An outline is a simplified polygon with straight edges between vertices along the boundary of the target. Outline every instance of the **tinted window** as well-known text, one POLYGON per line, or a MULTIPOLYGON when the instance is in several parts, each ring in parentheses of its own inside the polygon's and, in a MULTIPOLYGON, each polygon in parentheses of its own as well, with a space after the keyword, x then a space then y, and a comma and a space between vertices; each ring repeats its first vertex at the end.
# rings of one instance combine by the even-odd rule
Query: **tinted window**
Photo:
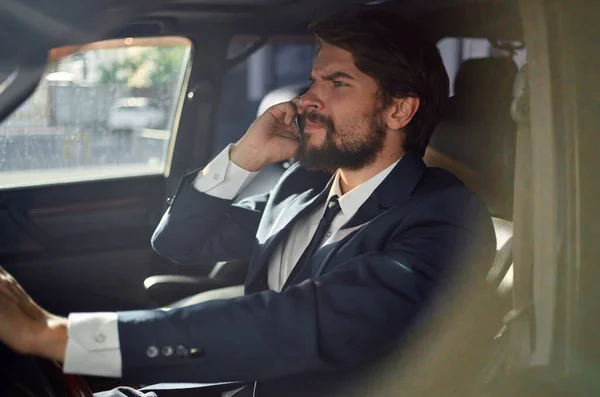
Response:
POLYGON ((62 54, 57 61, 51 62, 35 93, 15 112, 0 125, 0 188, 163 173, 166 167, 176 112, 189 65, 191 46, 188 39, 175 37, 135 39, 131 38, 94 43, 74 50, 67 48, 55 50, 53 54, 62 54))
MULTIPOLYGON (((450 96, 454 93, 453 87, 455 78, 462 62, 470 59, 491 57, 496 56, 508 56, 512 54, 509 51, 497 48, 487 39, 477 38, 456 38, 451 37, 442 39, 438 42, 438 46, 448 73, 450 80, 450 96)), ((517 49, 520 43, 511 43, 515 48, 512 55, 513 59, 519 67, 526 63, 526 49, 517 49)))

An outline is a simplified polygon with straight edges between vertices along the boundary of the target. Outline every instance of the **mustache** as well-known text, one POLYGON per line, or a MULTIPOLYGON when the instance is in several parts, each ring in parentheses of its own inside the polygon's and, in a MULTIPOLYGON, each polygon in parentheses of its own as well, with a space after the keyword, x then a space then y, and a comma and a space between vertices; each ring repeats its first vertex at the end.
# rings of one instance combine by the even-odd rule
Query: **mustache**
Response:
POLYGON ((311 122, 311 123, 320 124, 326 127, 329 132, 333 132, 335 129, 335 125, 333 121, 330 117, 323 115, 315 111, 311 111, 303 116, 305 122, 307 120, 311 122))

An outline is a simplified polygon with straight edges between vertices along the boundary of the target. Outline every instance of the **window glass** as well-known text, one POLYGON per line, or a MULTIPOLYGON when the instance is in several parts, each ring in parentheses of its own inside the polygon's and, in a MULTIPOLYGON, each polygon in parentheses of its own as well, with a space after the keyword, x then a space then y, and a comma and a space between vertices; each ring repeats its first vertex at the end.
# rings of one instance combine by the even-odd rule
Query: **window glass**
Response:
POLYGON ((191 44, 186 38, 174 37, 135 39, 131 38, 99 42, 76 48, 67 47, 51 51, 49 66, 34 94, 16 111, 0 125, 0 188, 58 183, 164 173, 166 166, 177 111, 190 60, 191 44))
POLYGON ((18 72, 18 64, 12 62, 4 61, 0 61, 0 96, 2 92, 10 86, 16 77, 18 72))
MULTIPOLYGON (((244 134, 251 123, 256 119, 259 106, 263 98, 272 90, 290 85, 308 84, 308 76, 311 70, 316 47, 313 37, 271 37, 267 43, 245 60, 230 68, 225 74, 222 87, 220 103, 216 126, 217 130, 213 153, 217 153, 228 144, 236 141, 244 134)), ((231 59, 244 52, 257 38, 235 37, 230 44, 228 56, 231 59)))
MULTIPOLYGON (((461 64, 466 60, 480 58, 509 56, 511 55, 508 51, 496 48, 492 45, 488 39, 480 38, 461 38, 449 37, 443 39, 438 42, 438 46, 448 73, 450 81, 450 95, 454 95, 454 81, 461 64)), ((514 54, 511 56, 519 68, 526 63, 526 49, 515 49, 514 54)), ((518 47, 518 43, 513 43, 514 47, 518 47)))

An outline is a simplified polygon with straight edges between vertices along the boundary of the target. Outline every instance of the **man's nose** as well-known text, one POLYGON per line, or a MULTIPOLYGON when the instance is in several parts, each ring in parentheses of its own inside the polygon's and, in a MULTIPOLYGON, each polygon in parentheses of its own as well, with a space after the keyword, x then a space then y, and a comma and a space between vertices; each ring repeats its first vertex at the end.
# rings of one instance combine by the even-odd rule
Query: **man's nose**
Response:
POLYGON ((314 83, 305 94, 301 95, 299 103, 301 112, 302 113, 309 111, 321 111, 324 107, 323 102, 316 91, 314 83))

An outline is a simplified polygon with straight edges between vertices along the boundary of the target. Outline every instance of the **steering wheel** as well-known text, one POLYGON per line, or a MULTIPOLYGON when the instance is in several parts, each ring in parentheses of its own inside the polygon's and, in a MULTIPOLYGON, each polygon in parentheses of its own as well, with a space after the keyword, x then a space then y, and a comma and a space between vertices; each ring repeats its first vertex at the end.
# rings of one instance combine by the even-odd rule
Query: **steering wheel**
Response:
POLYGON ((8 395, 18 397, 92 397, 92 393, 86 382, 80 376, 64 374, 60 365, 55 362, 18 354, 12 351, 5 346, 0 344, 0 396, 8 395))

